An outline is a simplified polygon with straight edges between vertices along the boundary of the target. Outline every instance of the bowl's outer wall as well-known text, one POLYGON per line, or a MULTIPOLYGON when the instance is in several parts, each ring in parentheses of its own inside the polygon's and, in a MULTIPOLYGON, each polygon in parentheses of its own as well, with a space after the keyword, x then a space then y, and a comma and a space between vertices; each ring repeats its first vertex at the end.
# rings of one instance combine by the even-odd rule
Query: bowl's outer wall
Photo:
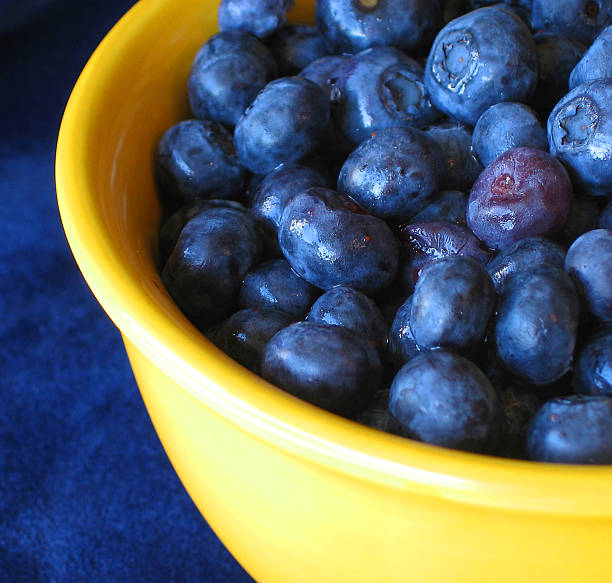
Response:
POLYGON ((611 580, 609 543, 611 531, 609 520, 584 519, 482 507, 443 500, 433 488, 430 495, 419 495, 397 488, 375 486, 369 481, 330 470, 257 439, 216 414, 170 380, 130 342, 126 341, 127 352, 151 418, 177 473, 196 504, 227 547, 257 581, 273 583, 370 583, 379 582, 492 583, 590 582, 611 580))
MULTIPOLYGON (((83 274, 105 310, 121 330, 140 390, 166 451, 192 498, 225 544, 256 579, 267 583, 372 582, 451 582, 455 583, 612 581, 612 470, 608 468, 571 468, 507 461, 433 448, 363 428, 297 401, 250 374, 208 343, 185 319, 163 288, 154 263, 159 214, 153 181, 152 154, 158 140, 170 125, 189 116, 185 87, 191 60, 204 40, 216 30, 216 2, 185 0, 144 0, 133 8, 104 41, 84 71, 71 98, 61 127, 57 159, 58 200, 68 238, 83 274)), ((312 2, 298 1, 293 20, 313 21, 312 2)))

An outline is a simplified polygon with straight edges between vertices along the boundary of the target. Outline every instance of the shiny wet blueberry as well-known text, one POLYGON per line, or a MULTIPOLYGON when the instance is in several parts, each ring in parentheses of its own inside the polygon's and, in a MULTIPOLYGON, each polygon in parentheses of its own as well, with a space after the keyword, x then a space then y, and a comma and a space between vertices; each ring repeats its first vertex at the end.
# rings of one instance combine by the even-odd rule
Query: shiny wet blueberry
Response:
POLYGON ((318 0, 316 4, 316 17, 317 23, 330 49, 336 53, 355 53, 374 46, 394 46, 411 52, 427 47, 434 35, 440 15, 439 0, 318 0))
POLYGON ((175 210, 182 204, 199 198, 206 199, 213 198, 217 199, 234 198, 241 194, 246 184, 247 175, 239 160, 230 134, 225 127, 216 122, 203 120, 188 120, 179 123, 166 131, 159 142, 156 152, 155 163, 157 177, 160 187, 160 198, 165 211, 175 210))
POLYGON ((452 21, 439 32, 432 46, 425 70, 425 83, 433 104, 440 110, 461 121, 474 125, 481 114, 491 105, 505 101, 523 101, 534 92, 537 81, 537 61, 535 45, 528 28, 521 19, 510 12, 493 7, 486 7, 471 12, 452 21))
POLYGON ((237 123, 234 134, 235 146, 241 163, 254 173, 260 174, 269 172, 282 163, 298 161, 314 151, 325 131, 329 122, 329 102, 323 90, 313 82, 297 77, 284 77, 269 83, 257 96, 237 123))
POLYGON ((478 367, 468 360, 456 354, 442 350, 421 353, 412 359, 400 369, 392 383, 390 391, 389 410, 409 436, 424 442, 474 452, 492 453, 497 444, 500 430, 501 410, 500 402, 490 382, 478 367))
POLYGON ((245 212, 232 208, 217 207, 204 210, 186 223, 162 271, 162 280, 178 306, 197 327, 203 330, 227 317, 236 306, 237 293, 241 281, 256 259, 261 250, 253 219, 245 212))
POLYGON ((310 322, 299 322, 281 330, 268 343, 263 352, 261 368, 263 377, 288 392, 302 399, 336 413, 356 413, 363 409, 381 386, 381 365, 377 352, 365 338, 342 327, 317 324, 310 322))
POLYGON ((420 349, 445 348, 459 352, 470 353, 478 347, 483 338, 496 301, 496 296, 494 287, 484 266, 471 258, 458 256, 451 256, 429 263, 423 269, 415 287, 410 314, 410 327, 416 343, 420 349))
POLYGON ((239 212, 245 213, 249 212, 241 203, 229 200, 216 200, 197 200, 191 203, 184 205, 163 221, 160 228, 158 246, 159 246, 160 264, 163 267, 178 239, 183 228, 192 218, 205 211, 216 207, 233 209, 239 212))
POLYGON ((436 143, 418 130, 410 128, 389 128, 378 132, 371 138, 363 142, 347 159, 341 169, 338 181, 338 191, 354 200, 358 205, 370 213, 385 220, 398 223, 409 219, 431 202, 438 191, 438 176, 440 165, 441 153, 436 143))
POLYGON ((277 76, 277 66, 273 56, 265 45, 249 34, 238 31, 227 31, 215 35, 208 40, 199 51, 192 65, 188 81, 188 92, 191 109, 197 118, 217 121, 230 126, 234 126, 261 89, 269 82, 277 76))
POLYGON ((516 275, 537 266, 548 265, 563 269, 565 257, 565 251, 561 246, 552 240, 541 237, 529 237, 518 241, 495 256, 487 265, 487 269, 498 293, 503 293, 507 283, 516 275))
POLYGON ((524 104, 513 102, 503 102, 490 107, 479 117, 474 129, 472 137, 472 147, 483 165, 487 166, 499 156, 511 148, 522 146, 548 151, 548 142, 546 132, 533 110, 524 104))
POLYGON ((284 255, 296 272, 312 284, 326 290, 338 285, 353 287, 368 294, 387 288, 393 281, 397 272, 398 244, 391 230, 383 220, 364 213, 351 201, 331 190, 315 187, 295 196, 286 206, 281 218, 279 229, 279 244, 284 255))
POLYGON ((251 201, 250 211, 262 233, 267 253, 271 256, 280 256, 281 252, 278 243, 278 229, 282 213, 286 205, 292 197, 313 186, 326 186, 325 178, 317 171, 310 167, 298 164, 286 164, 277 168, 263 177, 256 188, 251 201))
POLYGON ((370 137, 374 132, 391 127, 409 127, 422 128, 439 118, 441 114, 432 104, 427 90, 423 82, 423 68, 418 62, 393 47, 377 47, 360 52, 353 57, 336 85, 336 96, 334 114, 338 126, 348 139, 357 144, 370 137))
POLYGON ((264 349, 269 340, 280 330, 290 325, 294 320, 290 315, 283 311, 272 308, 249 308, 236 312, 220 325, 213 337, 214 344, 231 357, 250 370, 259 375, 261 358, 264 349))
POLYGON ((221 0, 218 10, 218 23, 221 31, 232 30, 238 30, 250 33, 257 37, 264 38, 282 28, 286 22, 286 12, 293 7, 295 0, 221 0))
POLYGON ((521 147, 511 149, 500 156, 484 170, 474 184, 470 194, 467 211, 467 224, 478 237, 493 249, 505 248, 521 238, 553 234, 561 230, 568 220, 572 198, 572 185, 565 169, 559 161, 546 152, 530 148, 521 147))
POLYGON ((550 152, 564 163, 568 169, 577 190, 586 194, 605 196, 609 194, 612 181, 612 150, 610 146, 612 138, 612 78, 587 82, 577 87, 564 96, 551 113, 548 119, 547 128, 550 152))
POLYGON ((605 396, 588 396, 576 395, 567 397, 553 399, 544 404, 530 423, 527 436, 527 449, 530 459, 538 461, 577 464, 612 464, 612 398, 605 396))
POLYGON ((361 334, 381 353, 385 348, 387 333, 387 325, 379 309, 373 301, 364 294, 352 288, 344 286, 337 286, 326 292, 315 301, 308 312, 307 321, 317 323, 344 327, 353 332, 361 334))
POLYGON ((579 312, 579 302, 577 292, 570 278, 558 267, 544 264, 516 274, 506 282, 498 304, 493 339, 500 360, 509 371, 535 385, 545 385, 554 382, 571 368, 578 326, 579 312))
POLYGON ((296 273, 284 259, 272 259, 259 264, 248 273, 242 282, 239 292, 239 305, 244 308, 272 308, 283 311, 296 320, 304 317, 315 300, 320 294, 319 290, 307 282, 296 273))

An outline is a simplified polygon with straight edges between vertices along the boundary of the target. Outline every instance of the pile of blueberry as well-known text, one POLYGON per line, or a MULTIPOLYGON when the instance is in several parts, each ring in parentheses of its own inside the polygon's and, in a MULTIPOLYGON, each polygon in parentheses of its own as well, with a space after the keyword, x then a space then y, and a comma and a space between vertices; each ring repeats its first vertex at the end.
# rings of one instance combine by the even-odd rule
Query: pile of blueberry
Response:
POLYGON ((612 452, 612 0, 511 0, 496 4, 483 0, 316 0, 316 27, 286 22, 293 0, 222 0, 218 12, 220 32, 206 41, 193 61, 187 87, 193 118, 169 128, 156 150, 156 171, 163 214, 159 245, 162 280, 181 310, 211 341, 244 366, 297 397, 373 427, 429 443, 475 452, 552 462, 611 464, 612 452))

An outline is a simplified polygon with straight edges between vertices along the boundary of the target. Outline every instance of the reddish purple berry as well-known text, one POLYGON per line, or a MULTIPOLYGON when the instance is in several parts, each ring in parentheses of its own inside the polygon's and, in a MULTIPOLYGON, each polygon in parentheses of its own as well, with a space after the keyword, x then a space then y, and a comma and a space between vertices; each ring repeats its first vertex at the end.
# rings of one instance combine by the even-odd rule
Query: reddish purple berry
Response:
POLYGON ((548 153, 528 147, 518 147, 507 151, 490 164, 480 175, 473 186, 469 198, 466 218, 467 224, 478 237, 494 250, 504 248, 523 238, 546 235, 560 231, 568 220, 572 199, 572 185, 564 167, 548 153))

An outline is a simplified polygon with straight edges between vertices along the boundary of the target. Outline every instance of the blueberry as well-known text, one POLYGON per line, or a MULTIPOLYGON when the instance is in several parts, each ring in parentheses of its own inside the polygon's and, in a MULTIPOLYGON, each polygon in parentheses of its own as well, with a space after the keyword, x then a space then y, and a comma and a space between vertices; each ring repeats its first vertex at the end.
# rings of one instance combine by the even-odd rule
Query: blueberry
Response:
POLYGON ((442 191, 421 211, 412 218, 412 221, 416 223, 434 221, 445 221, 457 224, 465 224, 465 217, 468 197, 465 193, 453 190, 442 191))
POLYGON ((607 329, 590 339, 582 349, 576 363, 574 374, 574 386, 578 393, 594 395, 604 394, 612 397, 612 329, 607 329))
POLYGON ((188 94, 192 111, 197 118, 213 120, 233 127, 261 89, 277 75, 277 65, 272 55, 265 45, 249 34, 237 31, 227 31, 212 36, 202 47, 197 54, 190 71, 188 82, 188 94))
POLYGON ((568 246, 572 244, 578 237, 587 232, 598 228, 600 216, 600 208, 597 197, 580 196, 573 199, 568 220, 564 228, 560 234, 561 241, 568 246))
POLYGON ((605 26, 612 22, 612 0, 562 0, 533 0, 531 25, 534 30, 552 32, 572 38, 586 45, 590 45, 593 40, 605 26))
POLYGON ((548 119, 547 127, 550 152, 567 166, 575 186, 585 194, 605 196, 609 194, 612 183, 612 150, 609 146, 612 142, 612 78, 584 83, 572 90, 555 106, 548 119))
POLYGON ((401 424, 409 436, 427 443, 474 452, 491 453, 494 449, 498 440, 501 411, 499 400, 489 381, 476 365, 461 356, 442 350, 421 353, 404 365, 397 374, 391 386, 389 405, 390 412, 401 424))
POLYGON ((612 201, 610 201, 605 207, 600 217, 599 228, 612 230, 612 201))
POLYGON ((235 201, 225 200, 198 200, 182 206, 162 223, 159 233, 159 245, 160 262, 163 267, 176 243, 181 232, 186 223, 200 213, 212 208, 220 207, 233 209, 245 213, 249 211, 241 204, 235 201))
POLYGON ((414 338, 410 325, 410 317, 412 306, 412 294, 402 304, 397 311, 389 332, 388 339, 388 347, 389 353, 393 361, 397 366, 401 366, 419 354, 420 350, 414 338))
POLYGON ((459 352, 469 353, 478 347, 483 338, 496 301, 496 294, 490 278, 483 265, 469 257, 451 256, 429 263, 423 269, 415 287, 410 314, 410 327, 417 345, 421 349, 445 348, 459 352))
POLYGON ((529 423, 541 406, 541 400, 531 391, 525 387, 520 387, 515 384, 506 387, 499 392, 499 396, 503 411, 503 419, 501 427, 501 434, 498 446, 495 452, 498 456, 523 459, 526 457, 525 444, 526 433, 529 423))
POLYGON ((552 399, 544 404, 533 419, 528 429, 527 442, 527 449, 530 459, 545 462, 577 464, 612 464, 612 399, 606 396, 588 396, 576 395, 568 397, 552 399))
POLYGON ((529 30, 519 17, 508 11, 486 6, 453 20, 440 31, 432 46, 425 70, 425 83, 433 104, 440 110, 461 121, 474 125, 482 113, 493 104, 505 101, 522 101, 534 92, 537 81, 537 59, 535 45, 529 30))
POLYGON ((490 254, 479 239, 465 226, 457 225, 444 221, 429 221, 431 222, 414 223, 400 227, 397 231, 401 246, 400 255, 400 265, 398 278, 405 293, 412 293, 420 272, 425 264, 438 259, 454 255, 460 255, 470 257, 485 265, 489 259, 490 254))
POLYGON ((426 134, 439 144, 442 150, 444 163, 440 179, 441 186, 447 189, 465 191, 469 190, 483 168, 481 164, 474 155, 472 144, 472 132, 470 128, 462 123, 445 122, 425 129, 426 134))
POLYGON ((534 97, 534 105, 538 112, 547 118, 550 112, 556 104, 567 92, 568 82, 571 71, 587 49, 584 45, 570 38, 549 33, 539 33, 534 35, 536 46, 539 76, 536 95, 534 97))
POLYGON ((295 0, 221 0, 218 10, 218 23, 221 31, 232 30, 238 30, 248 32, 260 38, 264 38, 275 32, 284 26, 286 22, 286 12, 293 7, 295 0))
POLYGON ((263 352, 261 369, 263 377, 288 392, 304 400, 333 412, 344 414, 355 413, 363 409, 380 387, 381 365, 377 352, 365 338, 342 327, 317 324, 310 322, 298 322, 278 332, 268 343, 263 352))
POLYGON ((438 0, 318 0, 316 4, 316 21, 330 49, 337 53, 355 53, 371 47, 388 45, 412 51, 428 46, 438 25, 440 12, 438 0))
POLYGON ((597 37, 584 55, 572 70, 569 79, 569 88, 573 89, 584 82, 612 77, 612 25, 605 28, 597 37))
POLYGON ((158 144, 155 161, 157 179, 161 188, 160 195, 163 209, 172 212, 182 204, 199 198, 208 199, 219 199, 234 198, 242 194, 247 180, 247 173, 238 160, 231 135, 222 125, 216 122, 203 120, 188 120, 179 123, 166 131, 158 144))
POLYGON ((390 47, 379 47, 366 50, 354 56, 336 84, 336 102, 334 113, 338 126, 348 139, 357 144, 370 137, 373 133, 385 128, 394 127, 411 127, 422 128, 436 120, 441 115, 432 105, 422 79, 424 70, 421 65, 397 49, 390 47))
POLYGON ((579 305, 576 291, 569 277, 560 269, 551 265, 544 265, 515 274, 506 284, 498 306, 494 334, 494 343, 500 360, 509 371, 535 385, 549 384, 563 376, 571 366, 578 325, 579 305))
POLYGON ((502 251, 488 263, 487 270, 498 293, 504 293, 506 285, 515 275, 531 269, 536 266, 543 265, 550 265, 562 269, 564 268, 565 252, 561 246, 551 240, 541 237, 529 237, 518 241, 502 251))
POLYGON ((521 238, 552 234, 561 230, 568 220, 573 193, 571 182, 565 169, 560 162, 544 151, 519 146, 510 150, 500 156, 484 170, 474 184, 469 197, 466 217, 467 224, 478 237, 493 249, 505 248, 521 238))
POLYGON ((322 37, 316 27, 307 25, 289 24, 282 28, 269 40, 268 45, 278 64, 280 75, 285 76, 295 75, 312 62, 329 54, 322 37))
POLYGON ((283 311, 295 319, 302 319, 306 314, 320 292, 297 274, 284 259, 273 259, 259 264, 248 273, 242 282, 239 293, 239 305, 244 308, 272 308, 283 311))
POLYGON ((281 254, 278 244, 278 229, 282 213, 288 201, 297 194, 313 186, 325 186, 326 182, 323 176, 317 171, 309 167, 296 164, 287 164, 279 167, 268 174, 261 180, 252 198, 250 210, 262 232, 267 253, 272 256, 281 254))
POLYGON ((313 82, 297 77, 287 77, 278 79, 268 84, 257 96, 237 123, 234 134, 236 148, 241 163, 254 173, 260 174, 269 172, 282 163, 292 162, 302 159, 315 149, 329 122, 329 102, 323 90, 313 82))
POLYGON ((482 113, 475 126, 472 137, 472 147, 483 165, 487 166, 503 153, 512 148, 522 146, 548 151, 548 142, 546 133, 534 111, 524 104, 512 102, 504 102, 493 105, 482 113))
POLYGON ((420 131, 412 128, 389 128, 378 132, 368 140, 364 141, 347 159, 341 169, 338 181, 338 191, 354 200, 358 205, 373 215, 392 222, 406 221, 426 206, 438 192, 438 176, 441 154, 436 143, 420 131))
POLYGON ((578 238, 571 246, 566 255, 565 269, 574 280, 582 294, 588 309, 596 316, 607 322, 612 322, 612 230, 602 229, 597 229, 588 232, 578 238))
POLYGON ((392 283, 397 272, 398 246, 393 233, 384 221, 364 213, 347 199, 328 189, 314 187, 292 198, 285 208, 279 225, 279 244, 284 255, 297 273, 314 285, 326 290, 338 285, 354 287, 367 294, 383 289, 392 283))
POLYGON ((317 299, 311 307, 307 316, 307 321, 322 324, 341 326, 366 338, 380 353, 385 347, 387 335, 387 326, 382 314, 373 300, 357 290, 344 286, 337 286, 326 292, 317 299))
POLYGON ((203 330, 227 317, 234 308, 239 285, 259 254, 259 243, 254 222, 248 214, 233 208, 215 207, 200 213, 186 223, 171 254, 166 263, 162 273, 162 280, 178 306, 197 327, 203 330))
POLYGON ((220 325, 213 338, 213 342, 224 352, 254 373, 259 374, 261 357, 264 349, 269 340, 280 330, 288 326, 293 322, 293 318, 285 312, 271 308, 257 308, 253 309, 244 309, 235 313, 220 325))

